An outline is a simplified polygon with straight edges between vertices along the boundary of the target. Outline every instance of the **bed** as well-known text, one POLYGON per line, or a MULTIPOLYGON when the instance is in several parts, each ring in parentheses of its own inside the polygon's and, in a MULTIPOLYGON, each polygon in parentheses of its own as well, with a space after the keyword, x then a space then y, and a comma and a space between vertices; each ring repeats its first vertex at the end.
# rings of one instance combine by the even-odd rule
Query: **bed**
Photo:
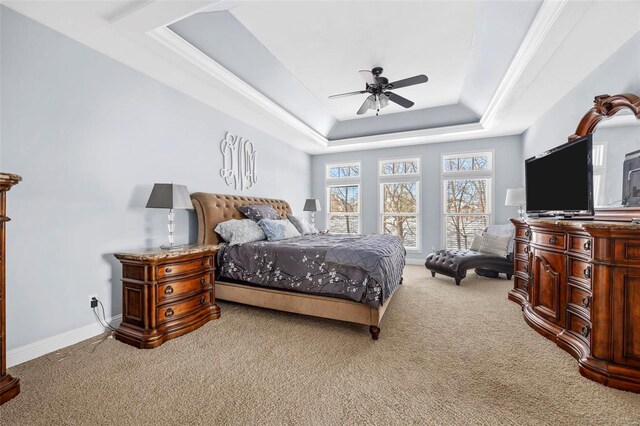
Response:
MULTIPOLYGON (((277 310, 368 325, 372 338, 377 341, 380 333, 380 323, 397 287, 401 283, 405 257, 405 251, 399 239, 389 236, 372 235, 362 236, 326 234, 303 236, 277 242, 263 242, 248 243, 232 247, 222 244, 217 258, 215 295, 217 299, 277 310)), ((201 244, 219 244, 224 243, 214 229, 218 223, 231 219, 245 218, 236 208, 244 205, 261 204, 271 205, 283 219, 292 212, 289 204, 284 200, 205 193, 193 193, 191 197, 197 215, 198 225, 197 241, 201 244)))

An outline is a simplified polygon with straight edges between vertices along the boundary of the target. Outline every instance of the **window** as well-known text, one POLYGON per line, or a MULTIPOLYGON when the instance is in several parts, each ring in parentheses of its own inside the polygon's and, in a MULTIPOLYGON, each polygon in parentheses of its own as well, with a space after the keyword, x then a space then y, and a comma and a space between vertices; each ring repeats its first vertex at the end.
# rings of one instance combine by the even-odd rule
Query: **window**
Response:
POLYGON ((603 143, 593 144, 592 153, 593 177, 593 197, 595 206, 605 206, 604 194, 605 174, 606 142, 603 143))
POLYGON ((420 226, 419 207, 420 158, 410 158, 408 159, 380 160, 379 165, 380 199, 380 231, 384 234, 397 235, 401 237, 406 248, 419 250, 419 230, 420 226))
POLYGON ((354 162, 352 163, 330 164, 326 165, 326 174, 328 226, 327 227, 331 232, 340 233, 360 233, 360 162, 354 162))
POLYGON ((471 244, 474 234, 481 231, 491 223, 492 190, 493 180, 493 169, 492 152, 449 154, 442 155, 442 164, 443 211, 444 215, 443 231, 445 247, 467 249, 471 244))

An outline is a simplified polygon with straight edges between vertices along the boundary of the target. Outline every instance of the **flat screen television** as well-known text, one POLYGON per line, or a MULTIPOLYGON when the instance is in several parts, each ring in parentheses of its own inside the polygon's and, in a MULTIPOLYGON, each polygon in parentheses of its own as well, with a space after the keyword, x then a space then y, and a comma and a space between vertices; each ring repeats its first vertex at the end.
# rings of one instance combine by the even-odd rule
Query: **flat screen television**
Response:
POLYGON ((594 214, 593 194, 592 139, 590 135, 557 147, 525 161, 526 203, 527 214, 531 216, 589 216, 594 214))

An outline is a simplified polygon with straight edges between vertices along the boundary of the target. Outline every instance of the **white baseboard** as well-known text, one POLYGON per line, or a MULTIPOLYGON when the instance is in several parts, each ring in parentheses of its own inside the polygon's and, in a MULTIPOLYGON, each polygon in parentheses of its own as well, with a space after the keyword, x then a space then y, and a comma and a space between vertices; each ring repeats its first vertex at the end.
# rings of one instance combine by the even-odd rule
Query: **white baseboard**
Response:
POLYGON ((418 259, 411 259, 407 258, 405 261, 406 264, 411 265, 424 265, 424 260, 418 259))
MULTIPOLYGON (((36 358, 101 334, 108 330, 97 322, 47 338, 7 351, 7 367, 11 367, 36 358)), ((122 315, 118 314, 108 319, 109 324, 116 327, 121 320, 122 315)))

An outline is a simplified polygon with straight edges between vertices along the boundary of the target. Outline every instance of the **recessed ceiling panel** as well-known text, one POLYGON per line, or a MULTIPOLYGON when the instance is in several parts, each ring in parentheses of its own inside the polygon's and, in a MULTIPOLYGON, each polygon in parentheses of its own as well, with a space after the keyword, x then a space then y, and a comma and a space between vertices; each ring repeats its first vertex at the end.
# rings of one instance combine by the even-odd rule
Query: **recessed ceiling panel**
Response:
MULTIPOLYGON (((231 10, 234 16, 316 97, 340 120, 354 119, 366 95, 329 100, 328 95, 364 89, 365 85, 357 70, 380 66, 384 68, 383 75, 393 81, 424 73, 430 78, 428 83, 396 90, 398 94, 415 102, 412 110, 458 103, 464 79, 474 32, 476 15, 476 2, 329 2, 311 1, 293 2, 263 1, 243 3, 231 10)), ((406 110, 400 106, 391 103, 384 110, 385 114, 406 110)))

